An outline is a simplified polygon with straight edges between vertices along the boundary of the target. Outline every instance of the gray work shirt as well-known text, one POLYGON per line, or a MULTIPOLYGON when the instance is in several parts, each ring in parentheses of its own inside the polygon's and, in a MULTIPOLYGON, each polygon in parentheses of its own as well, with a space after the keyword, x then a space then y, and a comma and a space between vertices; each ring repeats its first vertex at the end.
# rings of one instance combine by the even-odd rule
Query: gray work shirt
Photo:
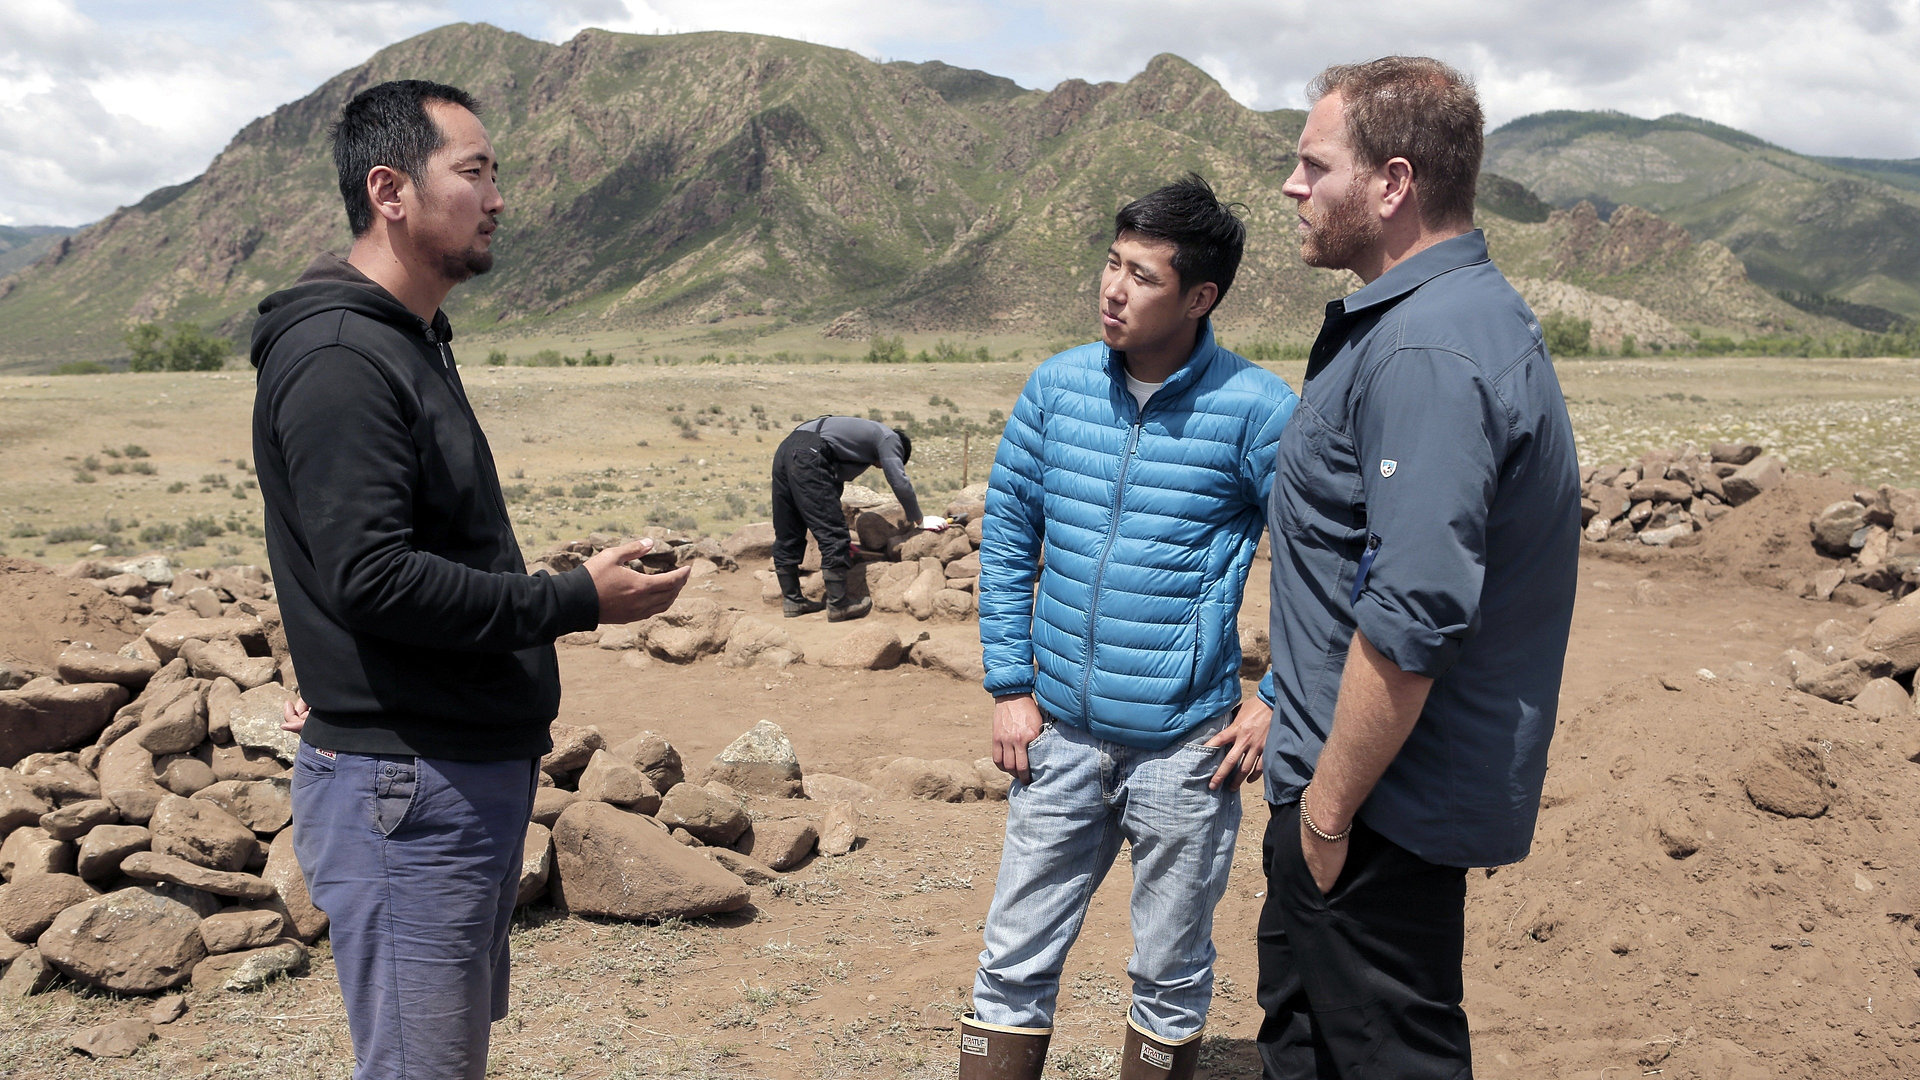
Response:
POLYGON ((1299 407, 1281 437, 1268 513, 1272 543, 1271 630, 1275 708, 1266 757, 1268 800, 1290 803, 1310 779, 1332 721, 1348 647, 1356 627, 1396 666, 1437 680, 1407 741, 1357 814, 1370 827, 1431 863, 1489 867, 1522 859, 1529 851, 1553 727, 1573 604, 1580 528, 1577 454, 1564 400, 1533 313, 1489 260, 1483 233, 1475 230, 1422 251, 1343 300, 1332 302, 1310 358, 1299 407))
POLYGON ((795 430, 815 433, 828 444, 836 460, 837 474, 843 483, 851 481, 872 466, 879 467, 910 523, 918 527, 923 518, 913 487, 905 471, 904 446, 899 435, 892 429, 870 419, 848 416, 823 416, 798 425, 795 430))

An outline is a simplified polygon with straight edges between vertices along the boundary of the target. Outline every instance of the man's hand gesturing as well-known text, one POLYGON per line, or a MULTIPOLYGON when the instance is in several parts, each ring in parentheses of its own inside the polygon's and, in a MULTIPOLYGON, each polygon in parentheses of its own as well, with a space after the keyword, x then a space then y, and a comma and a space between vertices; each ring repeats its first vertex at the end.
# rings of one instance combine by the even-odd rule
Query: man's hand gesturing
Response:
POLYGON ((642 538, 604 549, 587 560, 585 566, 595 585, 600 607, 599 620, 602 624, 622 624, 637 621, 661 613, 671 606, 690 575, 690 568, 682 567, 664 574, 643 574, 624 565, 651 552, 655 545, 651 539, 642 538))

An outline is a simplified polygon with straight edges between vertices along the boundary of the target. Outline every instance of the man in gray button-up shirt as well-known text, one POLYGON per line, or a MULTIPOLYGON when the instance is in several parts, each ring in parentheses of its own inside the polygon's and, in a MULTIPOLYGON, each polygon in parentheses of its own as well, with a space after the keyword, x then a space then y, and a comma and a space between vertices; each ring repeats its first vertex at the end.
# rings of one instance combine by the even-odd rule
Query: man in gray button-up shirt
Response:
POLYGON ((1268 515, 1273 551, 1271 634, 1276 707, 1267 750, 1269 896, 1260 921, 1261 1051, 1268 1078, 1368 1075, 1449 1080, 1471 1074, 1461 975, 1466 867, 1509 863, 1527 855, 1538 805, 1571 618, 1578 546, 1578 480, 1574 441, 1560 390, 1535 317, 1492 263, 1471 215, 1483 120, 1471 84, 1438 61, 1398 57, 1330 69, 1319 78, 1287 194, 1298 202, 1303 258, 1312 265, 1356 271, 1366 287, 1328 306, 1295 416, 1282 435, 1268 515))

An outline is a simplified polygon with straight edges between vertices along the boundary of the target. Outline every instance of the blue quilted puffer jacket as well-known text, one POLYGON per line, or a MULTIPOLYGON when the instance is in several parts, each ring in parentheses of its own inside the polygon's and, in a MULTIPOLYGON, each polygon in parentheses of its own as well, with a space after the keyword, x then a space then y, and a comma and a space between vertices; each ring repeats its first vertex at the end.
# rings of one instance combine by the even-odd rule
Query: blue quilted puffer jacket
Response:
POLYGON ((1123 361, 1101 342, 1056 354, 1034 370, 1014 408, 992 468, 980 551, 979 608, 987 690, 995 696, 1031 692, 1048 716, 1125 745, 1158 749, 1238 703, 1241 654, 1236 623, 1248 569, 1262 530, 1278 438, 1299 399, 1283 380, 1216 344, 1207 324, 1191 358, 1140 409, 1126 388, 1123 361))

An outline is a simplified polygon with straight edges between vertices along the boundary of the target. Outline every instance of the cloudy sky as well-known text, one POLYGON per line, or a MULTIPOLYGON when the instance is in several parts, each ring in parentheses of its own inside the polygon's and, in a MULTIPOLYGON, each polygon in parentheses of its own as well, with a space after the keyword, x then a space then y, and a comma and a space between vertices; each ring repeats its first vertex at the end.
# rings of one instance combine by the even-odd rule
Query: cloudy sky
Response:
POLYGON ((1801 152, 1889 158, 1920 157, 1920 0, 1606 0, 1575 6, 1560 0, 1401 0, 1395 5, 1348 5, 1297 0, 329 0, 0 0, 0 224, 80 224, 200 172, 239 127, 397 40, 450 21, 482 21, 554 42, 589 26, 644 33, 715 29, 754 31, 841 46, 881 59, 940 60, 1006 75, 1028 87, 1051 87, 1065 78, 1128 79, 1156 52, 1174 51, 1208 70, 1240 101, 1256 108, 1299 107, 1304 81, 1325 64, 1402 51, 1438 55, 1476 78, 1492 124, 1546 108, 1613 108, 1644 117, 1680 111, 1730 124, 1801 152))

